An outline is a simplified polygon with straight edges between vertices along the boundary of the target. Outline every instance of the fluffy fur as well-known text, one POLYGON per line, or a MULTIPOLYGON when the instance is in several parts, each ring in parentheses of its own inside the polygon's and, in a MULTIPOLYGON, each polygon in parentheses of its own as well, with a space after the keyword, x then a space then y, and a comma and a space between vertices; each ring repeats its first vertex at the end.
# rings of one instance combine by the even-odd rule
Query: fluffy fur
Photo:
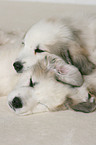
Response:
POLYGON ((65 62, 69 64, 69 63, 76 66, 83 75, 90 74, 95 67, 94 62, 93 54, 95 50, 96 46, 96 18, 90 17, 88 17, 80 19, 80 16, 79 19, 69 18, 50 18, 44 19, 38 22, 32 26, 32 27, 26 34, 23 41, 23 48, 19 54, 16 60, 18 62, 24 67, 17 72, 23 72, 28 69, 32 67, 37 61, 41 59, 45 56, 49 54, 54 54, 62 58, 65 62))
MULTIPOLYGON (((95 93, 93 92, 92 94, 92 87, 91 89, 89 83, 88 86, 86 80, 85 83, 80 87, 73 87, 70 85, 61 83, 61 81, 64 82, 68 76, 67 75, 70 70, 69 67, 73 70, 73 78, 69 77, 74 83, 76 76, 80 78, 81 76, 78 70, 75 66, 70 65, 62 64, 62 60, 58 57, 52 55, 50 56, 46 58, 46 57, 42 60, 38 62, 28 71, 24 73, 23 74, 17 86, 8 96, 8 103, 11 109, 11 110, 15 111, 16 114, 24 115, 29 114, 41 112, 52 111, 57 111, 61 110, 72 109, 76 111, 79 111, 88 113, 93 111, 96 109, 96 105, 95 101, 91 95, 95 93), (59 81, 56 80, 56 78, 59 78, 59 81), (89 94, 91 98, 88 99, 89 94), (61 67, 62 69, 63 67, 63 73, 62 71, 61 67), (89 87, 90 88, 90 92, 89 89, 89 87), (55 62, 54 60, 55 57, 55 62), (75 78, 74 76, 75 73, 75 78)), ((90 78, 88 75, 87 80, 88 82, 90 78)))
POLYGON ((23 35, 21 31, 21 33, 17 32, 6 32, 0 31, 0 96, 8 95, 11 90, 12 92, 12 90, 16 84, 19 78, 20 74, 17 74, 15 70, 14 71, 13 63, 15 60, 17 56, 20 51, 21 47, 21 43, 22 35, 23 35))
MULTIPOLYGON (((18 109, 13 109, 16 113, 20 114, 46 111, 55 110, 64 110, 66 107, 66 102, 68 103, 68 107, 75 110, 79 110, 84 111, 86 107, 87 109, 88 110, 84 112, 90 112, 94 110, 95 106, 94 100, 91 105, 89 100, 86 105, 85 101, 88 96, 88 93, 95 95, 95 74, 93 70, 95 68, 96 40, 96 19, 90 18, 86 20, 76 20, 63 18, 57 19, 59 18, 48 18, 37 23, 33 25, 31 29, 27 33, 24 38, 23 45, 25 46, 16 47, 14 50, 12 47, 15 42, 7 40, 4 42, 4 46, 0 50, 0 65, 2 68, 0 71, 1 82, 0 83, 0 95, 7 95, 15 86, 15 90, 8 96, 8 103, 12 109, 12 102, 16 96, 20 98, 23 105, 23 107, 18 109), (46 57, 51 56, 55 55, 55 58, 58 57, 62 65, 56 65, 60 63, 56 62, 54 66, 52 62, 51 65, 47 66, 47 73, 44 69, 44 73, 41 71, 45 65, 42 63, 41 63, 44 58, 46 63, 46 57), (12 66, 13 61, 21 63, 23 67, 17 72, 25 72, 21 75, 16 73, 12 66), (30 78, 33 79, 34 84, 37 84, 34 87, 30 87, 30 78), (85 84, 83 84, 83 79, 81 75, 82 74, 84 75, 92 73, 93 74, 84 77, 85 84), (37 63, 43 65, 43 67, 36 69, 37 63), (10 42, 6 48, 6 43, 9 41, 10 42), (41 75, 36 74, 37 70, 41 75), (82 86, 78 88, 75 86, 82 86), (19 83, 16 82, 20 79, 19 83), (88 106, 90 106, 89 111, 88 106), (84 102, 83 104, 80 102, 84 102), (75 88, 71 87, 74 86, 75 88), (49 86, 50 83, 50 88, 49 86), (82 108, 83 105, 83 110, 82 108)), ((51 61, 54 62, 54 59, 51 61)), ((21 42, 21 37, 20 40, 21 42)))
MULTIPOLYGON (((22 74, 17 74, 15 70, 14 71, 13 63, 20 52, 20 51, 22 48, 22 43, 21 45, 22 41, 23 33, 21 32, 6 32, 0 31, 0 67, 1 65, 0 74, 0 96, 8 95, 16 85, 19 79, 22 74)), ((72 76, 73 80, 72 82, 72 78, 70 82, 70 77, 68 81, 68 76, 66 81, 65 79, 65 83, 67 80, 67 83, 74 85, 80 86, 81 84, 82 86, 83 80, 79 72, 80 71, 76 71, 79 73, 79 78, 77 74, 75 78, 75 75, 74 70, 74 68, 72 72, 74 74, 67 74, 71 76, 71 75, 74 75, 74 76, 72 76)), ((32 59, 30 60, 30 55, 29 57, 30 63, 32 60, 32 59)), ((70 69, 73 67, 68 68, 70 69)), ((63 61, 62 63, 64 63, 63 61)))

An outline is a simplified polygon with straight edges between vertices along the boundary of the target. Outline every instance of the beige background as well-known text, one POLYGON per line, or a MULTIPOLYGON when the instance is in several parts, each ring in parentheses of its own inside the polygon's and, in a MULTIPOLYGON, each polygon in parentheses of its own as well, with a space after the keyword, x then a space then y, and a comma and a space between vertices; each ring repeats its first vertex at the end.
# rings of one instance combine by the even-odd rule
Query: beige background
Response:
MULTIPOLYGON (((13 1, 11 2, 15 1, 19 1, 22 2, 26 1, 29 2, 27 1, 34 2, 43 2, 56 3, 62 3, 75 4, 89 4, 94 5, 95 4, 96 6, 96 0, 5 0, 6 1, 13 1)), ((4 0, 0 0, 0 1, 4 1, 4 0)))
MULTIPOLYGON (((1 97, 0 100, 0 145, 96 145, 96 112, 88 114, 74 112, 72 111, 65 111, 50 113, 44 113, 27 116, 18 116, 11 112, 7 106, 7 104, 6 97, 1 97)), ((77 14, 78 16, 80 15, 84 15, 87 13, 96 13, 96 6, 71 5, 42 3, 14 2, 0 2, 0 25, 1 29, 6 30, 14 30, 14 29, 26 31, 32 24, 33 23, 44 17, 48 16, 57 15, 73 15, 77 14)))

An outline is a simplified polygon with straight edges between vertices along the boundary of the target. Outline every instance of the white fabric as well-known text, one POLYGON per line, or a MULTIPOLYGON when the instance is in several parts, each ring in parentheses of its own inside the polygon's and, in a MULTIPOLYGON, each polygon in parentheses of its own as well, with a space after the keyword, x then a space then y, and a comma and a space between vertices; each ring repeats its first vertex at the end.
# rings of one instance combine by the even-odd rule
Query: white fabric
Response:
MULTIPOLYGON (((7 105, 7 102, 6 97, 1 97, 0 100, 0 145, 96 145, 96 112, 88 114, 80 113, 71 111, 67 111, 53 112, 36 114, 28 116, 18 116, 11 112, 7 105)), ((25 2, 24 3, 12 2, 0 2, 0 25, 3 30, 12 30, 17 29, 26 31, 32 24, 41 18, 48 16, 55 15, 63 15, 67 14, 68 15, 81 14, 92 13, 96 12, 96 6, 84 6, 56 4, 33 3, 29 3, 25 2)))
POLYGON ((1 99, 0 97, 0 144, 3 145, 96 145, 96 112, 88 114, 81 113, 70 111, 64 111, 56 112, 44 113, 36 114, 28 116, 18 116, 8 110, 8 109, 6 105, 6 97, 2 97, 1 99))

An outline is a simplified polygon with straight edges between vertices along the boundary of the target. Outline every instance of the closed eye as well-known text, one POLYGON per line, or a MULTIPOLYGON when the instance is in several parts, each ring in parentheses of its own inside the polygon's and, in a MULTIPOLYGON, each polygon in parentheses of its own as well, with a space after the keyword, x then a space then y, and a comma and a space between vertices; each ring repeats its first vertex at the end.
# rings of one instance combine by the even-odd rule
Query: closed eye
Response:
POLYGON ((22 43, 23 44, 24 44, 23 40, 22 43))
POLYGON ((34 82, 33 83, 32 78, 30 78, 30 82, 29 86, 34 88, 35 85, 39 83, 36 82, 34 82))
POLYGON ((22 40, 22 45, 26 45, 25 44, 22 40))
POLYGON ((35 54, 37 53, 41 53, 46 51, 39 49, 39 45, 38 45, 35 50, 35 54))
POLYGON ((32 78, 30 78, 30 82, 29 86, 32 87, 34 87, 34 82, 33 84, 32 78))

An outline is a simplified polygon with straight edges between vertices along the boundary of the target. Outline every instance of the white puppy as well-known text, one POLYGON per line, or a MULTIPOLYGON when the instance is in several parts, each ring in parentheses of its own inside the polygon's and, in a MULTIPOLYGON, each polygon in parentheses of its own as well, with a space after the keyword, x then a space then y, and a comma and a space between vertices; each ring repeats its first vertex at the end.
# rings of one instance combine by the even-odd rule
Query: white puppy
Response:
MULTIPOLYGON (((20 92, 19 93, 18 89, 13 92, 12 93, 8 98, 9 98, 9 104, 12 108, 12 103, 16 105, 17 103, 17 106, 13 107, 16 112, 27 112, 30 110, 32 110, 31 112, 35 112, 30 107, 37 106, 37 105, 32 104, 33 100, 31 101, 27 101, 33 98, 35 97, 32 96, 36 96, 35 98, 39 98, 40 102, 40 104, 45 104, 42 106, 47 106, 47 109, 52 110, 56 110, 53 108, 59 108, 56 106, 58 106, 65 102, 68 97, 65 96, 70 96, 69 93, 71 89, 72 100, 73 99, 75 95, 76 95, 76 101, 78 104, 80 99, 80 103, 84 101, 86 97, 84 96, 88 96, 88 92, 90 89, 85 87, 84 92, 82 91, 83 87, 73 89, 69 86, 81 86, 83 82, 82 76, 79 72, 79 71, 83 74, 88 74, 92 72, 92 71, 95 67, 95 55, 92 56, 92 53, 96 54, 96 53, 94 53, 96 45, 96 23, 95 19, 89 20, 91 19, 85 20, 82 24, 81 22, 83 21, 75 21, 75 23, 73 19, 60 19, 48 18, 50 19, 42 20, 33 26, 28 32, 25 37, 24 42, 24 46, 20 53, 20 48, 16 48, 14 52, 11 46, 10 49, 6 47, 4 50, 0 49, 1 52, 0 55, 1 62, 0 60, 0 65, 2 69, 0 69, 1 84, 0 85, 0 94, 5 95, 11 91, 12 89, 16 84, 19 78, 19 74, 17 76, 14 70, 10 70, 10 65, 12 69, 12 62, 14 62, 17 55, 19 55, 18 56, 15 63, 14 64, 14 68, 15 68, 17 72, 22 72, 32 67, 34 68, 34 66, 39 60, 39 62, 47 56, 53 54, 60 57, 62 60, 63 65, 73 64, 67 69, 71 71, 66 71, 66 77, 64 77, 64 69, 61 68, 64 66, 57 68, 59 67, 56 67, 54 72, 55 78, 50 76, 50 77, 47 77, 47 73, 43 74, 41 73, 44 78, 42 82, 42 79, 38 79, 37 75, 33 73, 33 69, 32 72, 32 76, 35 82, 32 84, 36 84, 33 88, 27 87, 26 86, 22 88, 21 83, 17 85, 19 88, 20 92), (50 79, 50 84, 52 84, 53 88, 49 89, 48 93, 48 97, 45 98, 45 94, 43 95, 44 90, 48 88, 48 83, 50 79), (23 98, 22 96, 27 97, 27 99, 24 99, 24 101, 22 104, 20 97, 16 96, 18 94, 23 98), (54 98, 56 97, 52 94, 52 92, 58 90, 57 91, 56 96, 58 97, 54 98), (59 82, 57 83, 56 84, 57 80, 66 83, 66 85, 63 84, 59 82), (40 91, 39 97, 37 94, 39 89, 40 91), (19 110, 18 107, 18 102, 20 103, 19 106, 19 110), (54 102, 54 104, 50 105, 50 103, 54 102), (76 89, 79 93, 80 94, 76 93, 76 89), (39 86, 36 90, 35 87, 39 86), (72 75, 76 72, 76 75, 72 75), (28 92, 29 94, 29 98, 28 100, 28 92), (46 104, 47 100, 49 104, 46 104), (59 99, 59 95, 60 95, 60 100, 57 99, 59 99), (54 86, 56 85, 56 90, 54 86), (80 93, 83 93, 81 96, 80 93), (61 96, 59 93, 61 92, 61 96), (13 102, 17 102, 16 104, 13 102), (27 107, 25 107, 26 105, 27 103, 27 107), (7 72, 6 70, 7 67, 7 72), (59 87, 60 84, 60 89, 59 87), (81 90, 79 89, 82 88, 81 90), (36 94, 34 93, 37 92, 36 94), (41 96, 42 93, 42 98, 41 96), (15 96, 15 101, 14 99, 15 96), (49 100, 52 99, 51 101, 49 100), (43 102, 44 99, 45 101, 43 102)), ((26 84, 26 81, 21 79, 22 83, 26 84)), ((34 99, 38 105, 38 99, 34 99)), ((76 106, 75 109, 72 104, 72 108, 76 110, 76 106)), ((41 110, 37 108, 38 112, 41 110)), ((48 72, 48 76, 51 72, 51 70, 49 74, 48 72)), ((91 107, 91 111, 93 110, 91 107)), ((28 80, 27 81, 31 79, 26 79, 28 80)))
MULTIPOLYGON (((94 111, 96 107, 94 100, 91 103, 88 99, 87 101, 88 97, 89 90, 85 82, 82 86, 83 87, 72 87, 74 86, 72 85, 77 86, 78 83, 82 82, 82 77, 80 73, 77 68, 71 65, 65 64, 67 63, 61 63, 63 62, 60 58, 53 55, 49 56, 47 56, 43 59, 35 64, 32 69, 24 73, 19 81, 19 83, 15 89, 8 96, 8 103, 10 107, 16 114, 20 114, 23 115, 41 112, 50 111, 55 111, 64 110, 70 108, 77 111, 86 112, 88 113, 94 111), (70 81, 72 83, 69 85, 70 81), (67 83, 62 83, 65 82, 67 83)), ((90 93, 92 89, 93 88, 90 88, 90 93)))
MULTIPOLYGON (((22 44, 23 33, 21 32, 6 32, 0 31, 0 68, 1 66, 0 71, 0 96, 8 95, 9 92, 13 90, 12 89, 16 86, 16 82, 17 83, 19 79, 22 74, 17 74, 15 70, 14 71, 13 63, 18 55, 22 47, 22 46, 21 42, 22 44)), ((80 76, 78 80, 76 83, 75 74, 73 78, 75 79, 73 86, 74 85, 78 86, 82 85, 83 81, 81 76, 81 79, 80 76)), ((31 64, 33 62, 29 55, 28 55, 27 59, 29 59, 31 64)), ((71 83, 69 78, 69 84, 71 83)), ((27 51, 31 52, 28 50, 27 50, 27 51)), ((28 52, 25 53, 28 54, 28 52)), ((25 64, 27 65, 26 62, 25 64)), ((20 67, 19 65, 18 67, 20 67)), ((43 59, 43 56, 42 57, 43 59)), ((64 61, 63 62, 64 64, 64 61)), ((28 69, 28 66, 27 67, 28 69)), ((71 73, 70 74, 71 76, 71 73)), ((66 83, 66 80, 65 81, 66 83)))
POLYGON ((15 68, 17 72, 22 72, 32 67, 39 60, 43 57, 49 54, 54 54, 61 57, 67 63, 71 63, 71 64, 76 66, 83 75, 90 74, 95 66, 93 63, 95 62, 95 58, 93 58, 93 54, 91 54, 95 51, 96 45, 96 18, 87 18, 89 17, 83 18, 85 19, 79 17, 79 19, 67 18, 50 18, 44 19, 40 21, 33 25, 31 29, 26 33, 23 43, 23 48, 19 54, 14 64, 14 68, 15 68))
POLYGON ((19 35, 15 35, 9 32, 6 36, 3 32, 1 32, 0 37, 0 44, 4 44, 0 46, 0 67, 3 69, 0 69, 0 96, 3 95, 7 95, 13 88, 15 86, 18 79, 18 75, 15 72, 12 65, 15 60, 14 66, 17 72, 22 72, 30 68, 39 60, 43 58, 47 55, 50 54, 54 54, 61 57, 66 63, 75 65, 79 70, 82 74, 88 74, 93 71, 92 70, 94 67, 96 52, 95 53, 96 41, 96 23, 95 19, 84 19, 76 20, 69 18, 47 18, 49 19, 42 20, 39 22, 33 25, 31 29, 29 30, 25 36, 23 46, 20 45, 21 41, 21 36, 19 35))

